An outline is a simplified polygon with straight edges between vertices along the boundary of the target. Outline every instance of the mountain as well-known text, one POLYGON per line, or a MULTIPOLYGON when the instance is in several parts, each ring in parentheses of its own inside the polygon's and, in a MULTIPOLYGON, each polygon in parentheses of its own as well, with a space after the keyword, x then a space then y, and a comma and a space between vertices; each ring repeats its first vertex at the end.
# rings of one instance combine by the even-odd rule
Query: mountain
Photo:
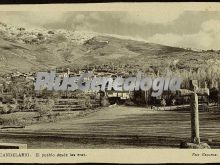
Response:
POLYGON ((160 67, 167 66, 174 63, 178 68, 197 68, 206 64, 206 61, 211 59, 220 60, 220 51, 195 51, 187 49, 161 45, 128 39, 121 37, 114 37, 110 35, 87 32, 59 30, 37 29, 27 29, 20 27, 9 26, 3 23, 0 23, 0 71, 1 73, 17 71, 24 72, 43 70, 65 65, 80 66, 87 64, 100 64, 112 62, 115 63, 136 65, 137 64, 143 67, 150 67, 148 66, 160 67))

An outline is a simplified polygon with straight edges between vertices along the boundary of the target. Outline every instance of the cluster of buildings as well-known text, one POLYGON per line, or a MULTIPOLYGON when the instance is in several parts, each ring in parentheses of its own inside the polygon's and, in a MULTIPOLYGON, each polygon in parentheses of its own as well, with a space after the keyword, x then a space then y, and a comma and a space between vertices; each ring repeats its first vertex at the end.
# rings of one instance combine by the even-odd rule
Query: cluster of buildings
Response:
MULTIPOLYGON (((178 97, 182 94, 179 95, 178 92, 173 92, 169 91, 163 92, 162 96, 156 97, 151 97, 151 90, 147 91, 116 91, 112 90, 107 90, 104 92, 102 92, 102 96, 107 98, 110 103, 124 103, 127 101, 131 101, 136 104, 143 105, 151 105, 160 104, 166 100, 166 105, 171 105, 180 100, 179 103, 180 104, 188 103, 191 99, 187 97, 178 97)), ((124 78, 137 75, 135 74, 139 71, 140 65, 135 66, 127 64, 103 64, 99 65, 87 65, 80 67, 76 68, 70 68, 72 67, 67 68, 61 67, 55 69, 56 75, 62 78, 66 77, 70 77, 79 76, 83 73, 90 71, 97 77, 112 77, 113 79, 120 76, 124 78)), ((12 85, 15 85, 14 88, 22 88, 26 90, 30 89, 29 91, 33 97, 42 97, 46 98, 52 96, 53 96, 54 91, 41 91, 41 93, 34 91, 34 84, 36 80, 36 72, 23 73, 19 72, 15 72, 13 73, 9 73, 1 76, 0 81, 0 98, 2 99, 4 96, 13 95, 12 90, 12 85)), ((62 98, 62 99, 76 98, 75 92, 69 91, 64 92, 57 92, 58 97, 62 98)), ((100 92, 94 91, 86 91, 85 95, 99 95, 100 97, 100 92)), ((150 72, 147 76, 151 75, 155 76, 157 74, 150 72)), ((22 93, 25 95, 27 93, 22 93)))

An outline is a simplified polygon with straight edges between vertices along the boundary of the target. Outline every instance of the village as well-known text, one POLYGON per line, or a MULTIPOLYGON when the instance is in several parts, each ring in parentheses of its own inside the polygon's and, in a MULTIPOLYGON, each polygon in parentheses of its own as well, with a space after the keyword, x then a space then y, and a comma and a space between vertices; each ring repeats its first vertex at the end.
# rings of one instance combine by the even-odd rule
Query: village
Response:
MULTIPOLYGON (((85 108, 101 106, 103 104, 107 104, 105 106, 112 104, 121 104, 141 106, 162 106, 160 107, 179 105, 189 104, 190 99, 187 94, 188 90, 183 88, 177 91, 164 91, 161 96, 155 97, 151 96, 152 89, 145 91, 114 91, 114 89, 105 91, 106 92, 89 90, 85 92, 75 91, 50 91, 46 90, 34 91, 34 84, 36 80, 36 74, 33 72, 26 73, 14 72, 16 73, 11 73, 1 76, 0 84, 1 104, 1 113, 10 113, 18 111, 36 111, 36 101, 39 102, 43 100, 51 99, 58 103, 62 100, 62 102, 69 101, 73 98, 73 101, 80 100, 78 104, 83 104, 66 108, 54 108, 59 106, 54 104, 53 109, 58 111, 71 109, 72 110, 76 110, 85 108)), ((99 66, 85 66, 81 68, 69 69, 71 68, 56 68, 56 76, 63 78, 69 76, 79 76, 85 72, 92 71, 94 75, 101 76, 110 76, 113 78, 119 77, 117 76, 127 77, 130 75, 134 75, 136 70, 134 69, 133 74, 130 70, 126 72, 127 66, 121 66, 122 68, 113 69, 108 65, 99 66)), ((206 83, 204 87, 208 91, 209 95, 202 95, 198 97, 201 103, 209 105, 209 102, 214 103, 219 106, 219 101, 218 88, 213 91, 214 88, 210 91, 206 83)), ((156 77, 156 74, 150 73, 153 75, 156 77)))
MULTIPOLYGON (((60 131, 64 129, 67 135, 71 134, 71 144, 69 146, 69 140, 65 140, 61 143, 63 148, 73 147, 86 141, 91 144, 93 140, 102 146, 102 140, 106 138, 120 146, 120 140, 121 136, 125 138, 124 143, 130 143, 128 139, 132 138, 132 145, 137 146, 141 145, 150 146, 154 143, 158 146, 163 146, 179 148, 189 148, 194 147, 215 148, 219 147, 218 134, 213 134, 211 129, 206 129, 206 127, 212 127, 218 130, 218 118, 220 105, 219 84, 219 80, 212 75, 220 74, 214 65, 198 69, 181 69, 174 66, 162 68, 158 68, 153 66, 145 67, 134 64, 107 63, 105 64, 93 64, 78 66, 63 66, 41 71, 48 73, 54 70, 55 76, 63 80, 67 77, 73 77, 82 75, 84 73, 92 72, 95 77, 110 77, 114 80, 118 77, 126 78, 132 76, 136 76, 137 72, 142 72, 144 76, 149 76, 153 78, 164 76, 169 69, 171 75, 183 78, 180 88, 176 91, 168 90, 164 90, 160 96, 152 97, 153 88, 146 90, 122 91, 118 91, 113 88, 109 90, 88 90, 84 91, 78 90, 49 90, 45 87, 40 90, 35 90, 35 85, 37 77, 37 71, 28 73, 15 71, 1 75, 0 84, 0 132, 7 136, 0 139, 6 142, 12 142, 7 137, 9 133, 22 133, 22 143, 28 144, 28 148, 33 148, 40 147, 45 142, 40 138, 45 138, 43 134, 49 134, 46 136, 49 140, 52 135, 59 139, 65 136, 60 131), (190 124, 191 126, 191 143, 181 143, 190 137, 190 124), (160 140, 155 142, 154 136, 162 139, 166 139, 163 144, 160 140), (72 143, 72 141, 81 138, 82 142, 72 143), (29 135, 37 144, 28 141, 29 135), (211 73, 207 75, 203 74, 206 70, 211 73), (200 125, 202 130, 200 135, 198 132, 200 125), (174 127, 173 123, 181 123, 174 127), (144 135, 143 141, 138 139, 144 135), (186 134, 180 130, 186 130, 186 134), (76 124, 81 121, 83 124, 76 124), (93 121, 95 124, 88 124, 93 121), (105 134, 110 134, 105 138, 105 134), (197 123, 200 119, 201 124, 197 123), (175 141, 172 140, 174 135, 175 141), (40 132, 43 128, 44 132, 40 132), (124 132, 123 136, 120 132, 124 132), (167 136, 163 137, 164 133, 167 136)), ((47 142, 44 147, 60 147, 55 144, 51 144, 47 142)), ((18 138, 13 137, 13 142, 20 141, 20 137, 18 138)), ((22 147, 27 148, 27 146, 22 147)))

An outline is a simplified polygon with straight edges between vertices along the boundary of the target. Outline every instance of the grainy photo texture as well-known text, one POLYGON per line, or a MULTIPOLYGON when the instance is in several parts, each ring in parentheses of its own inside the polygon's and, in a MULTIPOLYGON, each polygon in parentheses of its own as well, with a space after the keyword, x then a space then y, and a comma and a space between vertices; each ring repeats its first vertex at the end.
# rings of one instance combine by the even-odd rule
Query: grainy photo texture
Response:
POLYGON ((0 11, 0 148, 5 149, 132 149, 169 149, 173 148, 220 149, 220 11, 175 9, 171 8, 134 11, 21 11, 0 11))

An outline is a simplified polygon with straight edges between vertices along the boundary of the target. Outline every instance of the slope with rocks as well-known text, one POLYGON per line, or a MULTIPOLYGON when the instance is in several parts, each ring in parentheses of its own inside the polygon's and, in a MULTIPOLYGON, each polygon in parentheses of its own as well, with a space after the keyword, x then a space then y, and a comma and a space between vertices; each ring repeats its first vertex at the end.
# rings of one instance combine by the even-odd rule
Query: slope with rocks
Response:
POLYGON ((109 35, 87 32, 59 30, 37 29, 27 29, 20 27, 15 27, 0 23, 0 72, 9 72, 16 71, 25 72, 48 69, 61 66, 72 65, 81 66, 87 64, 101 64, 110 62, 124 64, 137 64, 144 67, 151 66, 160 67, 169 65, 171 63, 176 63, 178 68, 197 68, 206 64, 206 61, 211 59, 220 60, 220 56, 219 51, 199 51, 201 52, 186 49, 167 46, 128 39, 117 37, 117 38, 109 35))

